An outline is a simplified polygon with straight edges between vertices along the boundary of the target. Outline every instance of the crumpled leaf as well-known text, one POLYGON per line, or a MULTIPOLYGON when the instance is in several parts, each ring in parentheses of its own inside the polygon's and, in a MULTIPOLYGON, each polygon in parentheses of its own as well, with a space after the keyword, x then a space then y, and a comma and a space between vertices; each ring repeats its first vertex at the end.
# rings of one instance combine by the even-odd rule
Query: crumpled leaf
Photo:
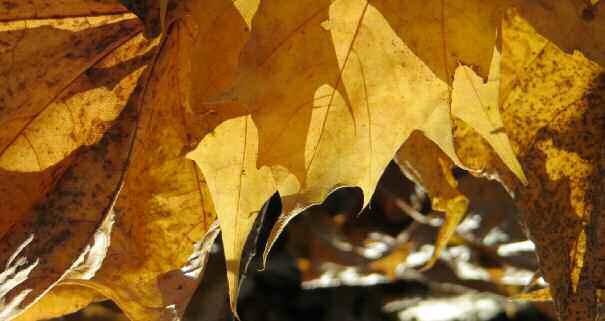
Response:
POLYGON ((503 47, 501 96, 504 102, 501 108, 504 125, 516 153, 528 176, 528 186, 517 184, 514 188, 523 223, 531 240, 536 244, 536 251, 544 278, 548 282, 557 309, 562 320, 593 320, 596 316, 596 280, 600 277, 594 273, 595 256, 602 255, 591 250, 589 238, 594 219, 600 215, 600 184, 604 128, 603 103, 605 94, 602 68, 578 52, 567 54, 552 42, 543 37, 515 11, 510 11, 503 23, 503 47))

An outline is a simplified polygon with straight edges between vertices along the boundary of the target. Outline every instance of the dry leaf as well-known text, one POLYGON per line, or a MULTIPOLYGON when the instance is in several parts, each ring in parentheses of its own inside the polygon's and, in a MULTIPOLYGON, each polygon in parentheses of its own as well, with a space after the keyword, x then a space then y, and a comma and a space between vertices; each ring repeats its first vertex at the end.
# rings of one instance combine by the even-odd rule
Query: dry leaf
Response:
POLYGON ((5 0, 0 7, 0 21, 6 21, 35 18, 40 19, 62 17, 90 16, 94 15, 105 14, 123 13, 127 11, 118 1, 108 0, 58 0, 54 1, 42 0, 30 0, 26 1, 16 0, 5 0))
POLYGON ((406 1, 371 0, 370 4, 376 7, 384 16, 399 36, 422 61, 441 79, 449 83, 453 81, 455 69, 461 64, 473 66, 482 77, 487 77, 492 59, 492 53, 496 40, 501 8, 504 2, 499 0, 491 1, 472 0, 468 1, 442 0, 432 0, 424 1, 420 0, 406 1))
POLYGON ((468 124, 474 128, 473 133, 479 141, 474 141, 467 137, 462 141, 463 146, 484 147, 478 153, 476 149, 466 150, 460 147, 461 130, 457 130, 458 137, 456 149, 453 144, 453 135, 449 115, 441 112, 438 117, 446 117, 441 121, 427 121, 422 128, 425 137, 419 134, 408 139, 399 151, 395 158, 406 176, 425 188, 432 199, 433 209, 445 212, 445 220, 436 239, 435 250, 431 259, 425 266, 429 267, 434 264, 466 212, 469 200, 458 191, 456 181, 451 172, 451 167, 455 164, 463 168, 468 162, 478 174, 494 176, 493 162, 502 160, 505 165, 500 168, 510 168, 522 182, 527 181, 513 151, 507 136, 503 131, 498 106, 500 59, 498 51, 494 49, 494 56, 491 63, 490 76, 485 84, 469 67, 460 66, 456 69, 453 86, 451 112, 458 122, 458 129, 462 124, 468 124), (494 153, 498 156, 486 159, 485 157, 494 153), (458 159, 458 155, 462 155, 464 162, 458 159), (425 138, 429 138, 434 144, 425 138))
POLYGON ((2 295, 4 303, 0 312, 1 317, 8 319, 17 315, 26 307, 43 294, 73 268, 79 265, 81 255, 86 255, 85 248, 104 219, 112 210, 119 192, 122 187, 123 177, 133 140, 136 117, 135 106, 130 105, 98 144, 81 148, 57 166, 62 167, 51 192, 37 203, 6 231, 0 244, 0 261, 6 267, 2 274, 4 281, 2 295))
POLYGON ((603 129, 603 69, 577 52, 567 54, 550 41, 542 37, 515 11, 510 11, 503 23, 502 96, 504 102, 501 108, 505 127, 530 183, 526 186, 517 185, 514 190, 521 213, 521 218, 530 238, 536 245, 536 251, 544 278, 550 285, 550 289, 562 320, 593 320, 596 316, 596 291, 594 281, 598 276, 591 274, 595 252, 588 248, 587 231, 592 225, 594 217, 600 215, 599 201, 601 188, 599 178, 601 174, 603 129))
MULTIPOLYGON (((181 315, 198 283, 201 271, 187 272, 188 260, 194 253, 194 243, 200 242, 215 218, 213 206, 208 193, 204 177, 192 161, 185 158, 186 151, 194 144, 196 135, 189 120, 193 119, 189 96, 192 89, 193 54, 206 43, 198 42, 208 32, 196 23, 204 18, 218 19, 223 11, 210 11, 207 16, 195 16, 171 25, 163 43, 141 104, 145 111, 140 122, 133 158, 121 198, 116 202, 116 211, 121 216, 112 236, 112 245, 102 268, 91 281, 66 280, 94 288, 117 303, 132 320, 173 320, 181 315)), ((208 3, 220 6, 226 11, 235 9, 217 1, 208 3)), ((201 65, 212 65, 216 62, 210 59, 200 62, 201 65)), ((198 6, 188 9, 199 10, 198 6)))
POLYGON ((510 299, 517 301, 535 301, 539 302, 546 301, 551 301, 552 299, 551 295, 550 290, 549 288, 544 288, 520 294, 519 294, 512 297, 510 299))
POLYGON ((0 168, 15 171, 41 171, 57 163, 81 145, 91 145, 98 141, 104 132, 123 108, 136 84, 146 57, 140 55, 146 48, 136 36, 141 27, 131 14, 121 15, 100 16, 93 18, 69 18, 62 20, 20 20, 4 23, 0 35, 0 78, 3 84, 0 90, 0 124, 0 168), (123 50, 113 51, 121 44, 125 45, 123 50))
POLYGON ((573 53, 574 50, 579 50, 589 59, 605 67, 605 45, 601 36, 605 31, 605 17, 603 13, 605 2, 574 0, 576 1, 531 1, 515 0, 514 3, 518 9, 519 14, 541 35, 546 38, 555 45, 568 53, 573 53))
POLYGON ((240 259, 243 254, 243 248, 260 209, 257 205, 259 199, 268 200, 276 189, 271 185, 271 175, 268 169, 258 171, 255 166, 258 140, 257 131, 250 117, 244 116, 229 120, 218 126, 212 135, 208 135, 200 144, 197 150, 190 154, 208 176, 208 186, 217 208, 217 212, 223 233, 222 237, 223 241, 232 311, 237 314, 236 309, 237 295, 239 288, 239 275, 241 267, 240 259), (234 136, 239 133, 238 141, 234 136))
MULTIPOLYGON (((232 90, 220 98, 233 100, 229 105, 242 105, 251 112, 251 119, 233 120, 222 126, 241 128, 231 137, 251 145, 244 150, 252 156, 241 157, 245 146, 228 146, 216 142, 214 151, 202 144, 198 150, 206 149, 204 159, 191 156, 202 166, 210 157, 217 158, 221 151, 230 153, 224 162, 203 170, 212 178, 216 170, 235 165, 239 158, 239 171, 233 170, 230 180, 240 185, 222 190, 222 194, 230 193, 230 212, 221 214, 223 207, 217 205, 218 215, 247 216, 259 209, 275 188, 283 196, 285 216, 277 223, 269 243, 273 242, 290 219, 305 208, 322 201, 335 187, 343 185, 361 186, 367 196, 373 191, 380 174, 402 141, 416 128, 432 117, 439 121, 442 115, 448 118, 448 85, 435 76, 401 40, 381 14, 366 2, 325 1, 321 3, 306 1, 286 5, 271 1, 262 1, 251 26, 252 34, 242 54, 237 80, 232 90), (261 186, 262 192, 246 196, 243 186, 261 186), (246 198, 246 210, 233 213, 241 196, 246 198), (243 132, 245 128, 259 131, 257 135, 243 132), (325 168, 339 168, 333 172, 325 168), (249 137, 247 141, 237 137, 249 137), (261 184, 260 177, 266 177, 261 184)), ((221 181, 228 178, 224 175, 219 175, 221 181)), ((214 140, 225 133, 207 139, 214 140)), ((247 218, 248 226, 254 220, 247 218)))
MULTIPOLYGON (((430 27, 434 31, 425 43, 420 43, 421 23, 411 31, 408 20, 391 17, 388 13, 405 12, 381 3, 369 3, 365 1, 300 1, 295 4, 267 0, 261 2, 252 22, 250 39, 243 50, 235 83, 231 89, 210 102, 223 102, 222 110, 211 110, 217 115, 234 109, 251 115, 226 122, 191 155, 209 176, 214 196, 224 201, 226 205, 217 205, 218 215, 239 222, 228 226, 247 231, 254 220, 250 215, 258 210, 276 188, 283 197, 284 214, 272 232, 265 256, 283 228, 294 216, 310 206, 320 202, 338 186, 359 186, 368 197, 373 191, 380 174, 399 146, 415 129, 419 129, 436 142, 459 165, 453 145, 449 112, 450 71, 458 62, 455 56, 463 56, 484 70, 488 69, 496 37, 498 6, 469 3, 471 21, 486 26, 487 30, 475 34, 483 46, 473 47, 461 44, 469 38, 455 32, 455 24, 469 24, 469 16, 451 5, 444 7, 437 3, 431 5, 428 16, 440 16, 430 27), (442 28, 445 21, 456 20, 446 34, 442 28), (261 191, 249 195, 247 186, 255 186, 261 191), (452 47, 442 48, 444 37, 451 41, 452 47), (437 56, 424 49, 438 47, 437 56), (220 190, 221 181, 228 181, 227 188, 220 190), (444 53, 448 58, 447 64, 442 61, 444 53), (448 19, 442 18, 445 9, 448 19), (232 147, 228 141, 238 142, 232 147)), ((237 289, 237 277, 242 241, 226 259, 234 260, 230 268, 232 303, 237 289)))
POLYGON ((457 183, 452 173, 453 164, 449 157, 433 142, 419 132, 414 132, 397 153, 395 160, 407 177, 426 189, 431 198, 433 209, 445 213, 445 218, 437 236, 433 253, 431 259, 424 265, 428 268, 434 264, 454 233, 457 226, 466 213, 469 201, 457 188, 457 183))
POLYGON ((452 103, 451 112, 457 123, 455 134, 457 141, 456 152, 461 157, 463 164, 484 175, 493 176, 495 173, 493 168, 495 160, 481 158, 491 154, 490 148, 504 164, 506 168, 510 169, 523 184, 527 182, 525 175, 513 151, 507 135, 504 131, 499 109, 500 71, 501 56, 498 51, 494 49, 494 56, 492 60, 489 76, 485 83, 470 67, 460 65, 456 70, 454 78, 454 88, 452 94, 452 103), (461 127, 466 125, 473 129, 478 135, 477 139, 484 139, 489 147, 481 150, 465 150, 464 147, 477 148, 485 143, 472 140, 469 134, 463 133, 461 127))
POLYGON ((57 285, 48 293, 14 320, 17 321, 33 321, 44 320, 62 316, 71 313, 75 312, 85 307, 91 303, 105 299, 93 290, 75 285, 57 285))
POLYGON ((52 21, 27 20, 7 23, 10 30, 0 34, 0 38, 4 38, 7 52, 15 55, 1 55, 1 59, 8 59, 13 56, 15 64, 6 62, 1 64, 5 81, 0 89, 0 99, 6 112, 1 114, 3 126, 0 130, 0 165, 4 183, 16 181, 15 185, 1 185, 2 199, 0 203, 0 211, 5 214, 0 217, 0 236, 16 222, 24 212, 48 192, 62 167, 56 164, 82 145, 96 144, 129 99, 141 73, 141 65, 147 58, 142 39, 132 35, 137 30, 136 21, 119 16, 119 22, 114 23, 115 15, 90 22, 82 18, 66 18, 61 25, 52 21), (123 49, 104 56, 112 44, 101 41, 104 37, 126 42, 123 49), (79 69, 88 67, 90 72, 78 75, 79 69), (34 44, 39 44, 38 52, 31 49, 34 44), (48 80, 37 83, 36 78, 48 80), (72 68, 70 63, 80 61, 74 64, 76 68, 72 68), (54 63, 55 58, 64 63, 54 63), (83 43, 75 47, 73 43, 83 43), (96 102, 104 100, 102 105, 96 102), (46 37, 44 42, 40 37, 46 37), (24 171, 32 173, 17 173, 24 171))
POLYGON ((595 317, 596 289, 604 286, 603 221, 599 215, 602 193, 602 123, 604 51, 602 1, 436 1, 330 0, 286 2, 275 0, 57 0, 3 1, 0 5, 0 219, 0 263, 6 266, 0 274, 0 318, 10 318, 41 298, 23 318, 65 313, 75 306, 57 310, 48 305, 61 300, 80 307, 97 298, 90 288, 115 301, 132 320, 176 320, 181 316, 202 272, 208 245, 218 232, 211 224, 220 217, 232 311, 236 310, 243 248, 262 205, 277 190, 282 197, 284 212, 272 231, 264 258, 288 221, 342 186, 360 186, 367 204, 383 170, 399 148, 398 161, 432 195, 433 208, 447 213, 437 239, 432 264, 467 210, 469 200, 459 191, 450 169, 454 164, 500 180, 517 196, 530 237, 536 242, 542 268, 564 321, 595 317), (506 6, 517 6, 517 14, 508 14, 499 28, 506 6), (501 71, 497 47, 503 50, 501 71), (64 289, 76 289, 71 297, 64 289))
MULTIPOLYGON (((154 56, 153 46, 159 41, 143 39, 141 24, 130 15, 101 16, 42 20, 21 20, 4 23, 4 59, 9 59, 2 74, 6 80, 0 90, 4 109, 0 115, 3 122, 1 160, 7 177, 17 179, 21 187, 16 190, 3 186, 7 199, 15 198, 18 202, 8 201, 7 210, 19 210, 2 225, 4 240, 1 254, 6 265, 3 298, 3 316, 14 315, 62 279, 63 284, 81 285, 95 289, 118 303, 132 320, 173 320, 181 314, 198 282, 204 263, 194 245, 202 240, 214 219, 213 210, 202 174, 192 161, 185 159, 186 152, 197 143, 191 127, 192 111, 187 94, 191 89, 191 50, 195 49, 197 37, 195 18, 171 24, 171 32, 163 42, 161 53, 154 56), (111 208, 117 222, 111 233, 111 245, 100 270, 105 253, 93 253, 95 230, 111 208), (36 179, 41 186, 30 185, 26 178, 36 179), (114 197, 125 183, 117 203, 114 197), (115 117, 126 106, 121 119, 115 117), (136 119, 135 110, 140 112, 140 120, 136 119), (20 173, 16 170, 42 172, 20 173)), ((66 300, 84 301, 75 294, 66 300)))

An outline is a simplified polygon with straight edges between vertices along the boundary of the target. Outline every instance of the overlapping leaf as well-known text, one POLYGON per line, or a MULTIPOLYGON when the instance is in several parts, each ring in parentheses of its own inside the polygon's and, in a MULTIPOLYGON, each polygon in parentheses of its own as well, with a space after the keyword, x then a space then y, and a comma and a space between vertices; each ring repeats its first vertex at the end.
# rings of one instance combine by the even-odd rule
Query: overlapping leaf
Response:
MULTIPOLYGON (((100 59, 109 52, 114 41, 123 42, 134 36, 138 28, 136 21, 111 16, 98 18, 96 23, 74 18, 52 26, 53 22, 25 20, 3 24, 7 29, 2 34, 7 40, 2 42, 5 50, 2 57, 11 61, 4 63, 3 110, 3 159, 16 158, 3 164, 3 176, 13 180, 3 180, 3 206, 8 206, 3 226, 2 259, 5 269, 2 273, 4 278, 2 316, 8 318, 14 316, 44 293, 71 269, 79 265, 86 246, 111 209, 119 192, 133 139, 137 110, 133 104, 121 112, 120 119, 105 134, 92 131, 78 131, 78 119, 72 119, 73 132, 69 139, 61 140, 61 132, 57 136, 62 156, 55 157, 43 147, 50 137, 42 134, 34 144, 30 138, 42 131, 52 131, 57 125, 36 127, 54 116, 61 117, 67 110, 54 107, 53 103, 65 106, 65 102, 72 98, 83 103, 91 96, 78 94, 79 89, 89 88, 93 93, 98 86, 100 92, 115 96, 114 101, 80 113, 82 128, 94 122, 98 125, 109 127, 103 120, 104 113, 109 114, 107 120, 114 118, 124 106, 136 84, 136 77, 129 79, 130 74, 137 72, 138 66, 125 59, 122 76, 125 80, 116 93, 102 87, 110 86, 113 75, 92 80, 86 76, 78 77, 82 70, 94 66, 102 69, 105 63, 115 63, 116 56, 100 59), (49 79, 31 92, 25 81, 45 76, 49 79), (38 53, 48 60, 36 67, 31 55, 36 54, 34 43, 40 45, 38 53), (64 49, 69 48, 70 40, 83 45, 71 53, 64 49), (28 57, 33 60, 20 65, 14 64, 28 57), (82 146, 90 135, 92 146, 82 146), (10 184, 16 181, 21 188, 11 188, 10 184), (32 184, 24 179, 39 178, 32 184), (21 171, 43 170, 34 174, 21 171), (57 30, 57 38, 48 36, 57 30), (64 146, 63 141, 69 141, 72 146, 64 146), (122 104, 114 105, 121 98, 122 104), (61 63, 52 63, 56 58, 61 63)), ((128 51, 126 58, 137 55, 139 51, 128 51)))
MULTIPOLYGON (((375 7, 364 1, 301 1, 294 4, 263 0, 252 22, 252 33, 242 53, 235 84, 229 92, 219 97, 229 106, 236 105, 252 114, 225 123, 218 128, 215 135, 207 137, 192 156, 213 183, 215 196, 228 203, 218 206, 219 215, 229 216, 231 220, 220 219, 224 225, 246 231, 253 222, 252 216, 276 189, 282 194, 285 214, 275 227, 269 242, 273 242, 290 219, 310 205, 319 203, 337 186, 360 186, 367 197, 373 192, 380 174, 399 146, 413 130, 425 127, 425 123, 435 124, 427 127, 436 135, 450 131, 448 82, 442 80, 427 67, 402 40, 390 24, 375 7), (221 182, 231 182, 221 190, 221 182)), ((228 260, 236 260, 229 275, 236 279, 243 243, 226 255, 228 260)), ((232 303, 238 282, 231 280, 232 303)), ((448 144, 454 156, 452 142, 443 139, 439 141, 448 144)))
POLYGON ((15 319, 18 321, 33 321, 44 320, 58 317, 75 312, 85 307, 91 303, 105 299, 100 294, 93 290, 77 285, 67 285, 61 284, 56 286, 22 314, 15 319))
MULTIPOLYGON (((400 8, 394 3, 355 1, 301 1, 294 5, 263 0, 251 24, 252 33, 242 53, 235 83, 229 91, 215 99, 228 109, 251 114, 224 124, 191 156, 215 182, 213 193, 225 203, 218 206, 219 216, 230 217, 222 220, 227 227, 247 231, 253 222, 253 215, 276 188, 283 197, 284 214, 274 229, 264 256, 289 220, 309 206, 321 202, 337 186, 360 186, 366 196, 371 195, 380 174, 399 146, 416 129, 421 130, 460 166, 454 149, 449 108, 452 72, 462 57, 486 75, 493 55, 501 3, 468 2, 463 5, 435 2, 428 5, 413 2, 400 5, 423 10, 430 23, 426 24, 399 13, 417 11, 400 8), (487 27, 480 32, 476 28, 471 38, 482 46, 467 47, 469 24, 479 24, 487 27), (220 190, 220 180, 229 181, 226 189, 220 190), (259 192, 250 194, 253 185, 259 192), (465 32, 464 37, 457 28, 465 32)), ((474 102, 459 108, 467 116, 479 107, 480 114, 470 121, 488 138, 494 147, 520 177, 524 177, 504 136, 490 133, 497 125, 491 124, 482 104, 474 102)), ((234 262, 230 269, 232 304, 236 300, 238 263, 245 237, 241 235, 239 245, 226 258, 234 262)), ((455 206, 457 215, 443 231, 442 245, 466 210, 462 206, 455 206)), ((489 85, 491 92, 497 94, 497 82, 489 85)))
POLYGON ((528 175, 528 186, 516 186, 515 190, 522 212, 522 219, 531 239, 535 242, 543 276, 550 285, 550 289, 562 320, 593 320, 596 316, 596 288, 600 277, 594 273, 595 256, 601 256, 599 252, 591 249, 590 232, 597 228, 595 221, 601 214, 600 204, 603 124, 603 69, 578 52, 567 54, 552 42, 541 36, 515 11, 511 11, 503 25, 503 85, 501 94, 505 100, 502 109, 504 124, 518 156, 528 175))
MULTIPOLYGON (((192 161, 185 159, 186 151, 196 143, 190 124, 192 110, 187 93, 191 91, 191 56, 200 32, 194 19, 173 24, 158 54, 157 41, 143 39, 141 23, 131 15, 115 15, 126 10, 116 3, 98 6, 112 8, 107 16, 98 16, 97 7, 74 3, 73 15, 96 16, 38 20, 20 20, 3 23, 3 50, 2 123, 2 175, 8 179, 2 181, 3 236, 2 252, 6 269, 3 273, 2 318, 13 317, 47 291, 82 305, 96 297, 85 289, 92 289, 117 302, 133 320, 175 319, 181 314, 195 288, 204 264, 204 250, 195 248, 214 220, 213 210, 202 175, 192 161), (51 289, 60 279, 63 284, 78 288, 71 297, 51 289), (104 251, 95 252, 99 232, 104 232, 104 251), (113 229, 103 230, 102 220, 114 223, 113 229), (9 185, 17 181, 17 190, 9 185)), ((38 18, 35 13, 15 16, 19 18, 38 18)), ((9 12, 32 10, 18 6, 9 12)), ((41 315, 49 310, 38 304, 41 315)), ((41 8, 51 3, 34 3, 41 8)), ((61 12, 48 13, 59 17, 61 12)))
POLYGON ((0 291, 0 316, 8 319, 50 291, 24 318, 62 313, 44 308, 54 298, 63 298, 80 306, 100 294, 115 301, 132 320, 176 320, 182 312, 203 270, 204 251, 192 244, 209 244, 213 236, 214 205, 221 225, 232 307, 235 312, 243 247, 261 206, 277 190, 282 197, 284 213, 272 232, 264 257, 288 221, 341 186, 360 186, 367 202, 384 168, 404 142, 398 161, 433 195, 433 206, 447 214, 436 245, 434 261, 466 210, 467 200, 458 190, 449 168, 454 164, 501 180, 512 190, 525 210, 524 223, 537 245, 543 271, 563 317, 572 321, 594 316, 595 288, 603 286, 601 253, 603 220, 597 214, 601 205, 601 125, 603 45, 598 36, 605 27, 600 2, 460 1, 307 0, 291 2, 273 0, 147 1, 92 0, 26 1, 7 0, 0 4, 0 213, 0 263, 5 264, 0 291), (500 27, 504 11, 515 4, 519 15, 508 15, 500 27), (77 289, 72 298, 64 293, 66 287, 77 289), (546 227, 561 229, 557 239, 546 227), (502 48, 504 59, 500 70, 498 48, 502 48), (545 194, 554 197, 554 202, 543 201, 545 194), (514 154, 520 157, 526 176, 514 154))

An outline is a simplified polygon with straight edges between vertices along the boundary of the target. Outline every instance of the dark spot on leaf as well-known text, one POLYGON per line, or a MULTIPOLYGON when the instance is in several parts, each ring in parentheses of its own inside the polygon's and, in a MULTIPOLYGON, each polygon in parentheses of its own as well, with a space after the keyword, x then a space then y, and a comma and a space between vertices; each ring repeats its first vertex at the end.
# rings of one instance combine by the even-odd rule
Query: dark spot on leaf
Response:
POLYGON ((584 9, 581 16, 584 21, 590 21, 594 20, 596 13, 596 6, 589 6, 584 9))

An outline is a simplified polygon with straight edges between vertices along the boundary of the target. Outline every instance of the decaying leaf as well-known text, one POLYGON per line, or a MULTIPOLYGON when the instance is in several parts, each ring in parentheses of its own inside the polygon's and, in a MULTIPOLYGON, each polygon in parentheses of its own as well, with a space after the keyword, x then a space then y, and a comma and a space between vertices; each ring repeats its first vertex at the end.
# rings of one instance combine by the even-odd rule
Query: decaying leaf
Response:
POLYGON ((600 202, 600 182, 602 157, 604 89, 603 68, 576 52, 568 55, 553 43, 540 35, 515 11, 510 11, 503 23, 502 98, 504 102, 501 108, 504 125, 528 178, 528 186, 515 185, 515 192, 522 215, 522 220, 530 238, 536 245, 536 251, 544 278, 550 285, 550 290, 562 320, 593 320, 596 316, 596 279, 600 277, 592 274, 594 255, 602 255, 588 248, 587 239, 595 217, 601 215, 600 202))
POLYGON ((2 39, 0 73, 3 84, 0 95, 2 112, 0 118, 3 125, 0 131, 0 166, 6 170, 21 171, 41 171, 57 163, 78 147, 95 143, 123 108, 136 84, 145 57, 138 56, 146 48, 136 36, 140 29, 132 15, 102 16, 89 21, 83 18, 69 18, 59 24, 55 21, 22 20, 6 23, 0 35, 2 39), (106 55, 125 42, 125 49, 106 55), (55 126, 58 122, 64 126, 55 126))
POLYGON ((221 227, 232 311, 236 312, 243 249, 262 206, 277 191, 282 198, 283 213, 271 232, 263 259, 290 220, 343 186, 359 186, 367 205, 383 170, 395 155, 400 166, 431 195, 433 208, 446 213, 429 266, 434 263, 468 209, 468 200, 459 190, 450 168, 458 166, 503 182, 523 209, 522 222, 536 245, 541 268, 563 320, 592 320, 596 315, 597 292, 605 286, 604 221, 600 216, 605 168, 602 142, 605 56, 603 2, 585 1, 304 0, 287 2, 275 0, 29 0, 5 0, 0 3, 0 215, 0 320, 19 316, 23 320, 66 313, 102 297, 114 300, 131 320, 178 320, 198 283, 209 246, 221 227), (64 308, 54 309, 55 302, 69 302, 64 308))
MULTIPOLYGON (((12 21, 1 26, 6 27, 3 59, 7 59, 1 106, 6 136, 1 153, 4 176, 23 182, 22 188, 15 190, 6 185, 7 210, 16 210, 2 227, 4 238, 2 253, 6 269, 3 273, 2 319, 15 315, 62 279, 61 284, 91 288, 116 301, 133 320, 172 320, 182 313, 196 285, 205 262, 193 245, 201 241, 214 219, 213 210, 202 174, 192 161, 185 159, 186 150, 195 145, 187 119, 191 109, 187 95, 191 88, 189 71, 195 37, 184 22, 173 24, 159 54, 154 54, 157 40, 147 40, 141 37, 141 24, 130 16, 95 17, 12 21), (117 222, 111 234, 111 246, 107 245, 103 253, 94 253, 95 231, 109 210, 117 222), (46 181, 41 187, 25 183, 25 177, 37 178, 37 185, 46 181), (33 51, 35 42, 45 51, 33 51), (31 58, 37 54, 42 64, 31 58), (120 118, 115 118, 126 105, 120 118), (118 191, 124 192, 116 201, 118 191), (28 81, 37 86, 27 87, 28 81), (199 263, 189 267, 192 260, 199 263)), ((83 288, 71 298, 63 293, 61 297, 82 304, 93 296, 78 297, 79 293, 90 293, 83 288)))
POLYGON ((5 267, 3 273, 3 304, 0 314, 4 318, 11 318, 17 315, 26 307, 43 294, 72 268, 78 265, 78 258, 105 217, 112 210, 119 192, 122 187, 124 171, 127 165, 133 140, 136 117, 135 105, 131 105, 123 111, 120 118, 99 143, 90 147, 83 147, 58 165, 62 168, 54 186, 48 196, 44 197, 7 230, 0 245, 0 260, 5 267))
POLYGON ((177 287, 191 295, 194 289, 190 283, 197 284, 197 278, 188 276, 178 270, 187 264, 187 258, 194 251, 193 243, 200 240, 213 221, 213 209, 206 190, 204 178, 192 161, 186 159, 183 153, 190 144, 186 123, 188 108, 187 91, 189 87, 187 65, 193 40, 187 33, 184 25, 179 23, 172 26, 158 56, 141 102, 143 112, 137 133, 137 139, 122 196, 114 207, 120 218, 112 235, 112 245, 102 268, 87 285, 97 289, 117 303, 132 320, 155 320, 161 318, 172 319, 161 314, 181 314, 184 308, 181 296, 164 287, 177 287))

